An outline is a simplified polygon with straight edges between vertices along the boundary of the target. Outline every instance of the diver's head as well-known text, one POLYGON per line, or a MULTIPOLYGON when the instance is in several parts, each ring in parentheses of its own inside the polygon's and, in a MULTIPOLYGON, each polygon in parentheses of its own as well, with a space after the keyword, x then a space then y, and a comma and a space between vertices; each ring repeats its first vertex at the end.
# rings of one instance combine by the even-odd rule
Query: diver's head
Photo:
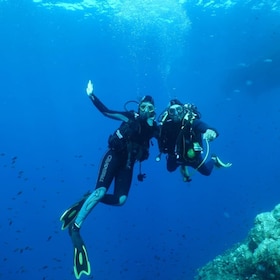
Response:
POLYGON ((176 99, 173 99, 169 102, 168 107, 168 115, 171 120, 175 122, 179 122, 182 121, 183 118, 185 113, 184 105, 180 101, 176 99))
POLYGON ((184 104, 180 101, 177 99, 171 99, 168 104, 168 108, 169 107, 173 105, 179 105, 183 106, 184 104))
POLYGON ((140 118, 145 119, 149 119, 154 117, 155 116, 155 112, 154 101, 152 97, 148 95, 145 95, 141 100, 139 104, 138 111, 140 118))

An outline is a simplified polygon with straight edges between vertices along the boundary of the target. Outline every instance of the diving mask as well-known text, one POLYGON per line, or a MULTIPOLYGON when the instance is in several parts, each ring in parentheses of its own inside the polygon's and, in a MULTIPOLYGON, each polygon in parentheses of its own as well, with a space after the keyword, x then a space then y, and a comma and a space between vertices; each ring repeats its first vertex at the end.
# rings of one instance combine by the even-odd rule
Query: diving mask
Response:
POLYGON ((153 104, 149 102, 141 102, 139 106, 139 115, 141 119, 146 120, 150 120, 151 122, 151 124, 148 125, 150 125, 152 124, 152 120, 154 119, 155 113, 155 109, 153 104))
POLYGON ((153 104, 152 104, 148 102, 142 102, 139 106, 139 111, 142 112, 147 112, 151 113, 154 112, 155 109, 153 104))
POLYGON ((180 122, 183 118, 184 114, 184 110, 183 106, 179 105, 175 104, 177 105, 173 105, 169 107, 168 112, 169 117, 175 122, 180 122))
POLYGON ((169 115, 172 116, 179 115, 183 113, 183 107, 179 105, 172 105, 168 110, 169 115))

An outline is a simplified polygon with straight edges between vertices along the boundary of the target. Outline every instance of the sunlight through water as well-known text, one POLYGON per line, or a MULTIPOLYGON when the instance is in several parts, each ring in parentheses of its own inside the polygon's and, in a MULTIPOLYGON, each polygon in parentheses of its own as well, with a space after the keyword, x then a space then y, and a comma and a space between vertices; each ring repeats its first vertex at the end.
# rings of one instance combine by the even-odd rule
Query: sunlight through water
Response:
POLYGON ((233 0, 217 1, 212 0, 208 1, 200 0, 132 0, 66 0, 62 1, 56 0, 32 0, 39 6, 48 9, 56 9, 68 11, 69 13, 78 11, 82 16, 84 20, 98 22, 112 31, 112 40, 118 40, 118 42, 125 46, 127 55, 130 59, 136 72, 139 77, 147 75, 148 71, 141 69, 139 65, 146 66, 150 65, 152 59, 156 60, 158 70, 161 75, 162 80, 168 88, 168 80, 172 73, 176 73, 176 66, 187 50, 189 34, 192 27, 192 23, 188 15, 188 7, 200 7, 204 11, 210 12, 211 16, 216 16, 216 11, 221 10, 226 11, 237 6, 248 6, 250 10, 268 9, 279 12, 280 0, 274 1, 233 0))
POLYGON ((163 79, 166 79, 172 69, 172 63, 181 56, 185 46, 188 33, 191 27, 191 23, 186 12, 186 8, 184 7, 185 1, 169 0, 161 1, 163 0, 117 0, 97 1, 93 0, 73 1, 55 1, 33 0, 37 4, 48 9, 63 9, 69 11, 79 11, 84 13, 85 20, 97 20, 105 22, 112 29, 114 36, 127 42, 127 52, 131 58, 136 68, 146 60, 146 64, 149 64, 150 57, 141 55, 145 50, 149 48, 149 42, 153 39, 153 43, 157 45, 156 53, 150 54, 158 57, 159 65, 158 67, 163 79), (141 58, 141 62, 137 61, 141 58))

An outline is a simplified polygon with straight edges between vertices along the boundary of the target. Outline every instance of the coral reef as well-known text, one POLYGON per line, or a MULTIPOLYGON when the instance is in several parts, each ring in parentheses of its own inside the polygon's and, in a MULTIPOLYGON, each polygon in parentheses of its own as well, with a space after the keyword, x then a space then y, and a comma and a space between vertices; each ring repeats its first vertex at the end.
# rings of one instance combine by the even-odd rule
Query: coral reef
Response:
POLYGON ((280 279, 280 203, 271 212, 267 212, 257 215, 254 222, 254 226, 250 231, 245 241, 236 245, 231 249, 227 251, 222 255, 218 256, 213 260, 198 270, 195 280, 261 280, 280 279))

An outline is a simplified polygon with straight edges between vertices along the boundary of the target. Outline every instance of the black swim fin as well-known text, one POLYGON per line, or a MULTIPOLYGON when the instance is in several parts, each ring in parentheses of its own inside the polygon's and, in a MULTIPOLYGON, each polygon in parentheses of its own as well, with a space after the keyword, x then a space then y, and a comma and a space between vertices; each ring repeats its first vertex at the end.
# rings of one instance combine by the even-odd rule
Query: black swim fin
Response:
POLYGON ((69 234, 71 238, 74 248, 74 273, 76 278, 79 279, 83 275, 81 274, 90 275, 91 271, 90 263, 89 262, 86 248, 84 243, 81 237, 79 232, 79 228, 74 224, 73 223, 69 229, 69 234))
POLYGON ((90 192, 89 192, 85 194, 82 199, 71 206, 61 215, 60 220, 63 223, 61 229, 64 230, 74 221, 78 213, 82 207, 85 201, 88 197, 90 194, 90 192))

